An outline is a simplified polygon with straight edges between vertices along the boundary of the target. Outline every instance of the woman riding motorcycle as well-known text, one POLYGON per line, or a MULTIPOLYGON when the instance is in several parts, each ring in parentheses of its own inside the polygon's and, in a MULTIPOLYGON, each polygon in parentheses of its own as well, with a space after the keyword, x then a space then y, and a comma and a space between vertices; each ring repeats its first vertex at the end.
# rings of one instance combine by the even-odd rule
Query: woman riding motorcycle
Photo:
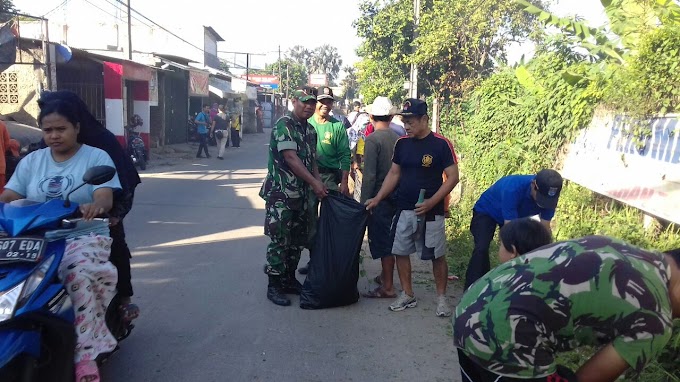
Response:
MULTIPOLYGON (((114 166, 113 162, 105 151, 77 142, 78 134, 81 128, 78 105, 62 99, 56 99, 39 103, 41 109, 38 120, 47 148, 34 151, 21 161, 0 197, 0 201, 6 203, 21 199, 43 202, 53 199, 64 199, 68 193, 78 186, 86 170, 98 165, 114 166)), ((106 309, 116 293, 117 272, 115 267, 109 260, 112 238, 90 234, 68 240, 59 269, 59 278, 63 282, 76 310, 75 325, 76 340, 75 359, 76 382, 91 382, 100 380, 96 359, 100 354, 114 351, 117 342, 105 323, 106 309)), ((114 192, 122 187, 116 175, 111 181, 97 186, 87 185, 70 194, 70 200, 79 204, 79 209, 83 219, 88 220, 110 212, 113 206, 114 192)))
POLYGON ((140 177, 134 164, 118 141, 115 135, 105 128, 89 111, 87 106, 75 93, 68 91, 57 91, 53 92, 43 92, 39 104, 56 100, 64 100, 77 106, 80 129, 77 142, 104 150, 111 158, 115 165, 122 189, 114 194, 113 209, 109 212, 110 228, 110 235, 113 240, 111 251, 110 261, 115 265, 118 271, 118 295, 121 299, 120 311, 125 321, 130 321, 138 317, 140 310, 136 304, 131 303, 131 298, 134 294, 131 281, 131 268, 130 263, 131 253, 126 242, 126 237, 123 223, 123 219, 131 210, 136 186, 141 183, 140 177))

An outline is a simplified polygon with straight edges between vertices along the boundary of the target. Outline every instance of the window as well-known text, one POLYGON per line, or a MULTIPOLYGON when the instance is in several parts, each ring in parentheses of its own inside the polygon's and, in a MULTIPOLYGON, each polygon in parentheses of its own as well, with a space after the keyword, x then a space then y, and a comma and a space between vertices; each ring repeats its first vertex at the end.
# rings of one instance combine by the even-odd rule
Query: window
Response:
POLYGON ((18 83, 18 77, 17 73, 11 72, 4 72, 0 74, 0 104, 19 104, 18 83))

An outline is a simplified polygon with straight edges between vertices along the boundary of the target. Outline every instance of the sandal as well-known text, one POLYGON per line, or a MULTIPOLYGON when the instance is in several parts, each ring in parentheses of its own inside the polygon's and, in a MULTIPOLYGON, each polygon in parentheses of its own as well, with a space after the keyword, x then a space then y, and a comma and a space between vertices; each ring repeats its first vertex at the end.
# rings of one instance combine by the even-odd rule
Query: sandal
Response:
POLYGON ((76 382, 97 382, 101 381, 98 368, 96 361, 81 361, 75 364, 75 368, 76 382))
POLYGON ((388 298, 393 299, 397 297, 397 293, 389 294, 381 288, 383 287, 377 287, 371 291, 362 293, 362 296, 368 298, 388 298))
POLYGON ((140 313, 140 311, 139 307, 135 304, 131 303, 126 303, 128 304, 124 304, 119 307, 121 315, 123 320, 127 322, 130 322, 138 317, 140 313))

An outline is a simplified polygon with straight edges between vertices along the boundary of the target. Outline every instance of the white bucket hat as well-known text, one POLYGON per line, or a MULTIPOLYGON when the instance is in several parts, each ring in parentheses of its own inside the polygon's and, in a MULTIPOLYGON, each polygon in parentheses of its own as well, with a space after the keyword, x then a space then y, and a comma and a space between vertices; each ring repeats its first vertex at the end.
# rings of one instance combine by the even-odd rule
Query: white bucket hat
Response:
POLYGON ((372 104, 366 107, 366 112, 371 115, 378 116, 387 116, 396 114, 398 111, 393 105, 389 98, 381 96, 376 97, 372 104))

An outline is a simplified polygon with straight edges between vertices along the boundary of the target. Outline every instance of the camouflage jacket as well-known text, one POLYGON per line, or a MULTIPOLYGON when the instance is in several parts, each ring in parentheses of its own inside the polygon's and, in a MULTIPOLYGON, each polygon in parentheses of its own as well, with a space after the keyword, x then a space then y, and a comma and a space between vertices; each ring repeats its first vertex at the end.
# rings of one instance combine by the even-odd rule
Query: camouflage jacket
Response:
POLYGON ((295 175, 284 159, 283 150, 295 150, 298 156, 308 171, 312 173, 314 163, 316 159, 316 145, 317 135, 314 128, 306 121, 301 121, 291 113, 279 119, 272 129, 269 150, 268 172, 260 191, 260 197, 268 201, 306 197, 308 186, 305 181, 295 175))
POLYGON ((497 374, 517 378, 540 378, 556 372, 555 353, 570 350, 582 345, 612 344, 619 355, 639 373, 649 361, 657 357, 672 335, 672 321, 668 287, 670 271, 663 255, 638 248, 618 240, 599 236, 592 236, 553 244, 539 249, 497 267, 473 284, 464 295, 453 318, 454 344, 481 366, 497 374))

